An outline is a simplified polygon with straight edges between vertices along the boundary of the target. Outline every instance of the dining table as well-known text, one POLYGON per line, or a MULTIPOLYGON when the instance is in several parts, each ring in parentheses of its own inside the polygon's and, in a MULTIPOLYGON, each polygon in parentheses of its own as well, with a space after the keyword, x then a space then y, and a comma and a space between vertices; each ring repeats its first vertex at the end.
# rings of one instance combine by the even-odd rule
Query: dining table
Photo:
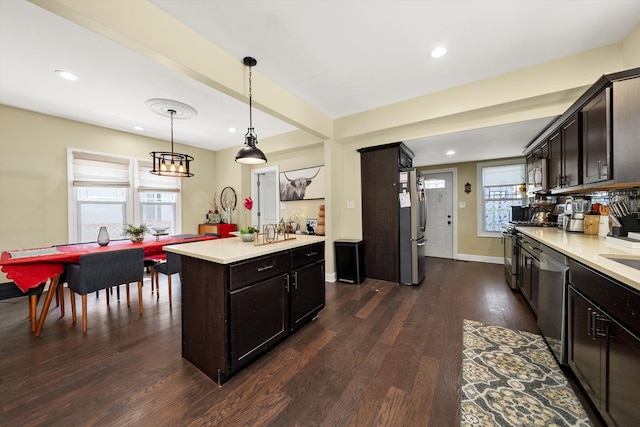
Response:
POLYGON ((190 234, 147 237, 141 242, 133 242, 129 239, 115 240, 110 241, 108 245, 102 246, 95 242, 69 244, 38 248, 3 251, 0 257, 0 270, 24 292, 50 280, 49 288, 34 332, 36 337, 40 335, 53 297, 58 290, 59 280, 67 264, 78 263, 82 255, 110 251, 124 250, 138 248, 144 248, 144 258, 161 258, 164 253, 163 246, 215 239, 218 237, 190 234))

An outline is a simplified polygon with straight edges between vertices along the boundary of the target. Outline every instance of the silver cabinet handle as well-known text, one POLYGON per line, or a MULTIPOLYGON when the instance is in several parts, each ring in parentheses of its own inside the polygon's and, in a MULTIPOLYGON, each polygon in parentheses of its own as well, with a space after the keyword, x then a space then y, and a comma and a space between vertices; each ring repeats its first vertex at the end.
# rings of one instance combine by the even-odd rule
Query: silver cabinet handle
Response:
POLYGON ((318 254, 317 252, 309 252, 311 253, 307 253, 306 256, 309 257, 314 256, 318 254))
POLYGON ((298 288, 298 272, 294 272, 293 275, 294 275, 294 279, 293 286, 296 291, 298 288))
POLYGON ((260 272, 270 269, 274 267, 274 265, 271 265, 267 266, 259 267, 258 266, 257 271, 260 272))

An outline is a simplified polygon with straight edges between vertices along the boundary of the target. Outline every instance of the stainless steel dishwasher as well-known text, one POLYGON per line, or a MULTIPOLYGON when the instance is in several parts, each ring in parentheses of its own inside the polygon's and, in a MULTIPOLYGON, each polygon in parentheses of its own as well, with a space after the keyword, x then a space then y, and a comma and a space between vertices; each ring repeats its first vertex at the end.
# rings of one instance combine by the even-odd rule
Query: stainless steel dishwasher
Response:
POLYGON ((561 365, 567 365, 567 335, 566 314, 568 269, 566 257, 558 252, 542 244, 539 259, 540 264, 538 288, 537 324, 554 355, 561 365))

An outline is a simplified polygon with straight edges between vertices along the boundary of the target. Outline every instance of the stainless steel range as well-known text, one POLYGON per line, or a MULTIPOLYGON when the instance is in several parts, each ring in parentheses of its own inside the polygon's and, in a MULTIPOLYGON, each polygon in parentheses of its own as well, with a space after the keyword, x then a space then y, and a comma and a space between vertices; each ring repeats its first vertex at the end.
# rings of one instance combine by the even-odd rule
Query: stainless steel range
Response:
POLYGON ((515 226, 504 224, 501 240, 503 247, 504 256, 505 276, 506 281, 512 289, 517 289, 517 246, 516 241, 515 226))

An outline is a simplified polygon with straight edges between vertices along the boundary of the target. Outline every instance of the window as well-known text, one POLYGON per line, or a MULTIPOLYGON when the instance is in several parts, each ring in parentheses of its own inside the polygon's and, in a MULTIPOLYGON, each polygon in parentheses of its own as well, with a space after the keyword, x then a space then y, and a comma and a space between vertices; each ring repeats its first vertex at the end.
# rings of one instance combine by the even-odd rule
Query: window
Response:
POLYGON ((523 206, 524 194, 519 190, 524 182, 525 168, 524 163, 502 162, 493 162, 478 164, 478 182, 481 186, 478 196, 478 235, 495 236, 491 233, 501 232, 503 224, 511 221, 511 206, 523 206))
POLYGON ((177 234, 181 232, 180 203, 180 182, 178 178, 160 177, 149 173, 152 165, 151 161, 140 160, 97 153, 68 149, 69 205, 69 242, 95 242, 100 226, 106 226, 111 239, 122 239, 122 230, 125 223, 145 223, 151 227, 169 227, 166 233, 177 234), (138 191, 133 192, 135 182, 138 191), (138 198, 133 197, 137 193, 138 198))

